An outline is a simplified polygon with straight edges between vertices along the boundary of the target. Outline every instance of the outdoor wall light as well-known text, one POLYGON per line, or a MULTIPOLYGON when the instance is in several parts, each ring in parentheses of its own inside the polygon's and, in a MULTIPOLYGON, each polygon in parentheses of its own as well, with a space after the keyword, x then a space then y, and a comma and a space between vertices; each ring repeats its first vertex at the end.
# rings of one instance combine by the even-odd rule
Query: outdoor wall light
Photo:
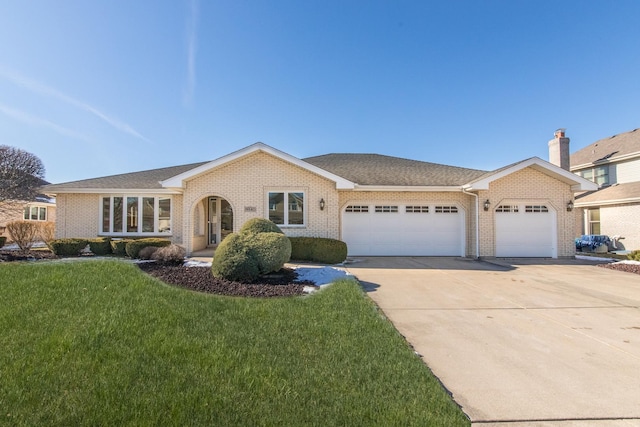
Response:
POLYGON ((320 210, 324 210, 325 206, 325 202, 323 198, 322 197, 319 203, 320 210))
POLYGON ((487 199, 484 203, 484 211, 488 211, 490 206, 490 201, 487 199))
POLYGON ((572 211, 574 207, 574 203, 573 200, 570 200, 567 204, 567 211, 570 212, 572 211))

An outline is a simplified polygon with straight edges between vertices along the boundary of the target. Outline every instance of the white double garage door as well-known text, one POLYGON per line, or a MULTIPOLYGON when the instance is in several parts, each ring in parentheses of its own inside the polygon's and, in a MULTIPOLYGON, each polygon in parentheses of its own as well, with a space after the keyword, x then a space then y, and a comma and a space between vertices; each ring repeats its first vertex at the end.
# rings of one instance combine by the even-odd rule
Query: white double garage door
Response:
MULTIPOLYGON (((395 204, 361 203, 347 205, 342 214, 342 240, 347 243, 349 255, 354 256, 465 256, 466 234, 467 236, 465 212, 460 206, 453 204, 395 204)), ((545 204, 514 203, 507 205, 500 205, 495 210, 495 257, 556 257, 556 212, 545 204)))
POLYGON ((362 203, 347 205, 342 214, 342 240, 347 243, 349 255, 364 256, 465 256, 465 217, 464 210, 453 204, 384 204, 362 203))

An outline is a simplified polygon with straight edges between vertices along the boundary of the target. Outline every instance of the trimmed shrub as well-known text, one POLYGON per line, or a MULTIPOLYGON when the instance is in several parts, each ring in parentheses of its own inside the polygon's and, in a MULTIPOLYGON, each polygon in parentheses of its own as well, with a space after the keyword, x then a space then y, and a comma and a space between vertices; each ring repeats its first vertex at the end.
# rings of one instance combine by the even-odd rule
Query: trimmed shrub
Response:
POLYGON ((14 221, 7 223, 6 227, 13 242, 17 244, 20 249, 25 252, 31 249, 36 240, 39 236, 40 228, 38 222, 21 220, 19 221, 14 221))
POLYGON ((107 237, 88 239, 89 248, 92 253, 99 256, 111 254, 112 253, 111 246, 111 242, 110 238, 107 237))
POLYGON ((118 240, 112 240, 110 241, 111 249, 112 253, 117 256, 125 256, 127 255, 126 250, 126 246, 128 243, 132 241, 132 239, 120 239, 118 240))
POLYGON ((343 262, 347 257, 347 247, 346 243, 335 239, 315 237, 291 237, 291 259, 317 262, 329 264, 335 264, 343 262))
POLYGON ((627 255, 627 258, 630 260, 640 261, 640 250, 634 250, 627 255))
POLYGON ((248 282, 256 279, 260 273, 257 260, 251 254, 244 235, 237 233, 230 233, 218 246, 212 262, 212 273, 214 277, 218 277, 233 281, 248 282))
POLYGON ((0 236, 0 248, 2 248, 6 243, 7 237, 5 236, 0 236))
POLYGON ((152 246, 148 246, 146 247, 145 247, 139 251, 138 258, 142 260, 149 260, 153 259, 153 257, 154 253, 160 249, 162 248, 152 246))
POLYGON ((262 218, 252 218, 244 223, 239 232, 239 234, 256 233, 266 233, 270 232, 284 234, 280 228, 276 224, 269 220, 262 218))
POLYGON ((171 241, 167 239, 159 238, 143 238, 129 241, 126 245, 125 249, 127 255, 131 258, 138 258, 140 250, 144 248, 149 246, 162 247, 170 245, 171 241))
POLYGON ((86 247, 88 243, 88 239, 72 238, 64 238, 62 239, 55 239, 50 243, 52 252, 58 256, 78 256, 82 250, 86 247))
POLYGON ((260 274, 265 274, 280 270, 287 261, 289 261, 291 254, 291 244, 288 238, 283 234, 272 232, 266 232, 253 235, 249 238, 246 238, 246 243, 252 256, 255 256, 260 274))
POLYGON ((186 255, 185 249, 178 245, 172 244, 166 247, 156 248, 152 248, 156 250, 155 251, 150 258, 155 260, 161 264, 182 264, 186 255))
POLYGON ((50 244, 55 238, 55 223, 51 222, 45 222, 40 224, 39 236, 41 240, 45 243, 50 250, 52 249, 50 244))

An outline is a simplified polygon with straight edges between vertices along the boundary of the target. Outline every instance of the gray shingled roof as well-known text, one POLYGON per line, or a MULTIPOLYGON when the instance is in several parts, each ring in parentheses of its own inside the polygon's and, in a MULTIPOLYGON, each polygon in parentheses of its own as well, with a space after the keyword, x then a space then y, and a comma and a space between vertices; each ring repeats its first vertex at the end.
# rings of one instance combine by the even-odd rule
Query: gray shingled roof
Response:
POLYGON ((640 129, 634 129, 634 130, 599 140, 580 150, 574 153, 570 157, 570 161, 571 167, 607 160, 612 161, 619 157, 634 153, 640 153, 640 129))
POLYGON ((455 186, 462 185, 486 173, 486 171, 476 170, 381 155, 375 154, 329 154, 302 159, 302 160, 355 183, 362 185, 418 186, 455 186))
POLYGON ((202 162, 190 164, 163 168, 109 176, 49 185, 43 187, 42 191, 49 193, 73 189, 161 189, 159 182, 200 166, 208 162, 202 162))
POLYGON ((614 201, 620 201, 630 199, 636 199, 640 198, 640 182, 631 182, 629 183, 618 184, 606 187, 596 191, 583 193, 577 196, 576 197, 576 202, 581 203, 588 203, 596 205, 603 202, 614 201))
MULTIPOLYGON (((487 171, 477 170, 374 154, 329 154, 302 159, 306 162, 360 185, 421 186, 459 186, 487 174, 487 171)), ((43 187, 43 191, 50 193, 80 189, 161 189, 159 182, 200 166, 208 162, 206 162, 150 170, 50 185, 43 187)))

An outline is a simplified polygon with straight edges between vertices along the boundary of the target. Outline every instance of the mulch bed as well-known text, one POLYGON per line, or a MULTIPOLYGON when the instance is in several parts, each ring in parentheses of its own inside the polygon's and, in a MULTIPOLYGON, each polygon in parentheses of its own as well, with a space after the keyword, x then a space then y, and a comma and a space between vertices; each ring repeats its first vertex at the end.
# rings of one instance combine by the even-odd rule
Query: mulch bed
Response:
POLYGON ((640 264, 639 264, 614 263, 616 264, 599 264, 598 267, 600 267, 631 273, 640 274, 640 264))
POLYGON ((48 250, 33 250, 25 252, 20 251, 16 250, 0 250, 0 262, 5 261, 29 261, 38 260, 57 259, 58 257, 48 250))
POLYGON ((304 295, 305 286, 315 286, 312 282, 296 282, 297 274, 293 269, 284 268, 278 272, 261 278, 257 281, 252 283, 241 283, 218 279, 213 276, 209 267, 164 266, 152 262, 137 264, 140 269, 150 275, 157 278, 166 283, 200 292, 231 296, 254 297, 278 297, 304 295))

